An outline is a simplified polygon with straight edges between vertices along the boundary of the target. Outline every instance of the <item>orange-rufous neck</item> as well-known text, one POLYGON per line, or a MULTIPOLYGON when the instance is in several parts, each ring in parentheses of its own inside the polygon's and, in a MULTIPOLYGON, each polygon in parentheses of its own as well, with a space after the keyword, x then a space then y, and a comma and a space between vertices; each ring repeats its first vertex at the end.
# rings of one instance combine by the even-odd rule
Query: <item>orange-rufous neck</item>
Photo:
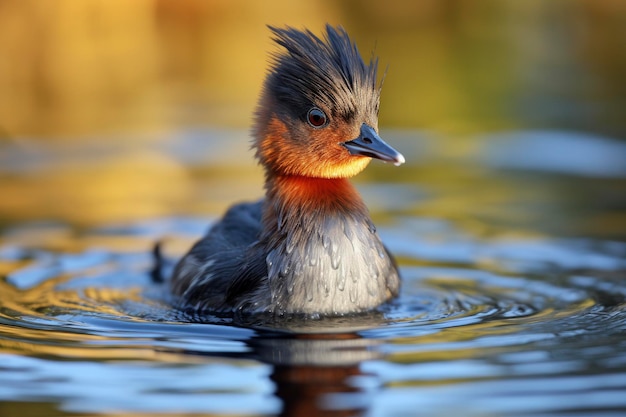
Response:
POLYGON ((318 178, 289 175, 269 176, 266 185, 269 200, 281 203, 286 208, 300 208, 314 212, 330 210, 360 213, 367 213, 367 210, 356 188, 346 178, 318 178))

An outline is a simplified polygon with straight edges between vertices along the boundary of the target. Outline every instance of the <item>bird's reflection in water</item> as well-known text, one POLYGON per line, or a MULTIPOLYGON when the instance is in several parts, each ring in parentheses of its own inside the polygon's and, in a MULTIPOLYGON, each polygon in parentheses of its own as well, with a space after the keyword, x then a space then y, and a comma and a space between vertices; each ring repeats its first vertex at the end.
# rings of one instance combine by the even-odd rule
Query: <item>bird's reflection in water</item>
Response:
POLYGON ((255 321, 235 320, 240 324, 255 328, 257 334, 245 342, 251 350, 236 354, 230 353, 223 355, 214 352, 211 355, 252 359, 274 366, 270 378, 276 385, 275 394, 282 402, 281 416, 358 416, 364 414, 368 406, 369 388, 372 384, 355 383, 359 377, 365 377, 360 368, 360 364, 364 361, 380 358, 383 354, 378 348, 380 341, 376 339, 363 338, 358 331, 382 326, 385 317, 380 313, 370 313, 363 315, 319 320, 255 321))
MULTIPOLYGON (((291 333, 278 334, 268 337, 261 332, 258 337, 252 338, 248 343, 259 360, 274 367, 270 378, 276 385, 276 396, 280 398, 283 404, 281 416, 361 416, 367 409, 366 393, 362 384, 355 384, 355 380, 363 375, 360 368, 361 362, 381 357, 381 352, 377 347, 380 341, 361 337, 357 332, 364 329, 380 326, 385 319, 379 312, 346 318, 327 319, 311 321, 304 320, 277 324, 291 333)), ((262 326, 264 332, 276 326, 272 324, 262 326)))
POLYGON ((349 384, 350 377, 361 375, 358 365, 344 366, 316 366, 298 365, 296 366, 276 366, 271 377, 277 386, 276 393, 284 405, 280 416, 357 416, 364 413, 366 406, 362 400, 356 398, 352 401, 348 400, 338 408, 328 402, 333 395, 349 395, 353 396, 364 395, 361 389, 349 384))

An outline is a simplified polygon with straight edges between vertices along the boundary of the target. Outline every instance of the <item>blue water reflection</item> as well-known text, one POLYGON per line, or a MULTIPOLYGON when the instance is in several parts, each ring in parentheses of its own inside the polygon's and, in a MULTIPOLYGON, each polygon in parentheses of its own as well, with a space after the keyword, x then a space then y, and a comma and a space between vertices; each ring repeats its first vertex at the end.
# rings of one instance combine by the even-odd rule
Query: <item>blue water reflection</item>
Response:
MULTIPOLYGON (((48 209, 60 215, 56 222, 21 221, 4 228, 0 237, 0 401, 14 413, 82 414, 87 413, 289 415, 412 415, 618 415, 626 409, 626 227, 618 221, 626 196, 623 143, 614 140, 556 132, 522 132, 473 138, 464 153, 458 152, 458 138, 435 137, 421 132, 387 132, 407 156, 408 165, 395 171, 376 163, 356 181, 371 209, 385 243, 398 257, 404 281, 400 297, 372 314, 337 319, 269 321, 262 318, 195 316, 174 310, 169 303, 167 285, 152 282, 152 244, 161 239, 169 267, 223 210, 210 191, 226 174, 243 183, 231 191, 222 185, 224 205, 260 187, 257 168, 236 158, 216 158, 212 166, 204 168, 198 154, 210 155, 216 145, 247 152, 245 131, 220 139, 215 131, 195 131, 153 141, 154 161, 167 160, 168 172, 186 183, 191 196, 150 194, 155 201, 165 202, 170 214, 104 221, 80 217, 96 200, 49 201, 48 209), (171 209, 190 201, 188 216, 171 209)), ((119 142, 91 144, 87 139, 80 148, 43 147, 33 153, 8 145, 0 169, 4 176, 54 173, 74 158, 74 152, 100 166, 112 165, 135 146, 119 142)), ((108 172, 101 177, 72 185, 106 189, 108 172)), ((49 184, 63 186, 67 178, 61 175, 49 184)), ((132 192, 119 203, 136 201, 132 192)), ((39 187, 26 181, 23 187, 39 187)))

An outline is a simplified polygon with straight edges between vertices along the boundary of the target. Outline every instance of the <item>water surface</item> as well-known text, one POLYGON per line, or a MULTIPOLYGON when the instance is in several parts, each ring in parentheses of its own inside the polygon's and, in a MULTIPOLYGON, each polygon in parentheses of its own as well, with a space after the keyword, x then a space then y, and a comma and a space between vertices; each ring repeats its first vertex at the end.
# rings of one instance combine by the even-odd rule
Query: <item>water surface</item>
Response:
POLYGON ((541 131, 506 132, 462 141, 421 132, 383 131, 385 139, 402 150, 409 162, 401 168, 375 163, 356 180, 385 241, 400 263, 403 285, 400 297, 369 315, 320 320, 292 320, 278 325, 260 320, 237 322, 223 318, 188 316, 169 307, 166 285, 153 282, 151 246, 159 239, 170 262, 180 256, 229 203, 262 195, 260 170, 252 164, 245 132, 186 131, 133 143, 86 138, 79 146, 5 144, 0 155, 0 183, 11 197, 0 204, 3 219, 0 238, 0 410, 2 415, 85 415, 119 413, 130 415, 308 415, 429 416, 622 415, 626 410, 626 145, 617 140, 569 132, 541 131))

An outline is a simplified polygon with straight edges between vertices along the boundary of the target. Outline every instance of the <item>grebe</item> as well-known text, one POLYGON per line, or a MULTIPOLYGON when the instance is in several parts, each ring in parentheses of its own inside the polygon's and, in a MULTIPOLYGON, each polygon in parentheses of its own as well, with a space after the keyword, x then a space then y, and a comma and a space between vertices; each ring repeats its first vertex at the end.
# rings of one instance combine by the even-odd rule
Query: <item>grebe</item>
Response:
POLYGON ((265 170, 265 198, 259 202, 234 205, 178 263, 173 273, 172 290, 182 307, 198 312, 340 315, 371 310, 398 294, 400 282, 397 265, 379 238, 365 205, 348 179, 362 171, 373 157, 399 165, 405 161, 402 155, 383 141, 377 132, 381 82, 377 82, 377 60, 363 61, 355 45, 344 30, 327 25, 323 40, 307 30, 270 28, 276 41, 285 51, 275 55, 258 104, 253 132, 256 157, 265 170))

